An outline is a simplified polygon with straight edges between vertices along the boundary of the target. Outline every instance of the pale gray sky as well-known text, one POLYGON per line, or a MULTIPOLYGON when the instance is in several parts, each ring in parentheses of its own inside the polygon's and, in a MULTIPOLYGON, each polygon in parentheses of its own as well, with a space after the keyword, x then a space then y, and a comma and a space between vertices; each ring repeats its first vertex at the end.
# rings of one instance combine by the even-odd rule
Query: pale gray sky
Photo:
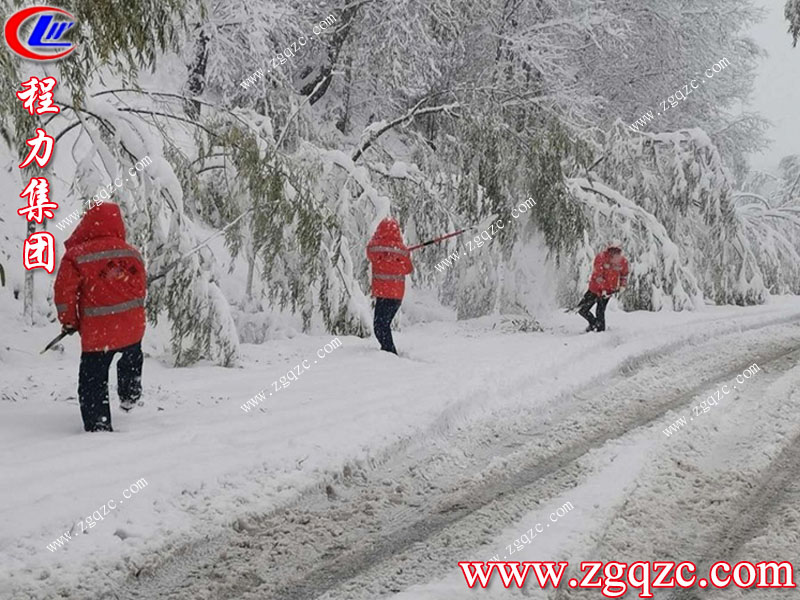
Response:
POLYGON ((769 57, 763 61, 755 85, 752 103, 749 108, 761 114, 772 122, 773 126, 766 134, 774 141, 770 148, 762 153, 752 156, 752 163, 754 168, 772 171, 776 170, 779 159, 789 154, 800 154, 800 42, 797 48, 792 48, 792 39, 788 31, 788 23, 783 15, 785 0, 756 0, 756 3, 767 9, 768 13, 764 21, 754 27, 751 33, 756 42, 769 52, 769 57))

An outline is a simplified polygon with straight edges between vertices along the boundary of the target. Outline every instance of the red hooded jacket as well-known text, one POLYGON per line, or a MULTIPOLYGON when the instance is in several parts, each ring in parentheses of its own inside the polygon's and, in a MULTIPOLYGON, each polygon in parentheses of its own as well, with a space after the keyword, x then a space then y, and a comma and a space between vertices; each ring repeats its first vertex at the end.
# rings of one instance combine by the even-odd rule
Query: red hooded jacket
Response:
POLYGON ((589 287, 589 291, 597 295, 608 295, 627 285, 627 279, 629 271, 628 261, 621 252, 614 254, 610 253, 611 246, 596 255, 594 261, 593 272, 590 279, 589 287))
POLYGON ((387 218, 381 221, 367 247, 367 256, 372 265, 372 295, 379 298, 402 299, 405 291, 405 276, 413 271, 409 250, 404 243, 398 222, 391 218, 387 218))
POLYGON ((81 337, 82 351, 87 352, 119 349, 141 341, 145 328, 144 302, 146 291, 146 273, 144 263, 139 252, 125 241, 126 234, 119 207, 111 202, 90 208, 65 244, 67 251, 62 258, 55 282, 55 300, 59 321, 64 325, 78 329, 81 337))

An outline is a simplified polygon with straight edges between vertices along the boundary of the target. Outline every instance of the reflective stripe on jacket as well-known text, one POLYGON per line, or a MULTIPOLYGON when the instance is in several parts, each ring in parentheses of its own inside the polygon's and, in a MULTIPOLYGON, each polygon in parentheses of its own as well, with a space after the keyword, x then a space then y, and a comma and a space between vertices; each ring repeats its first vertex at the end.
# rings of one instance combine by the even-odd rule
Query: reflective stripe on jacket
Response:
POLYGON ((388 218, 381 221, 367 247, 367 256, 372 266, 372 295, 379 298, 402 299, 405 291, 405 276, 413 271, 409 250, 404 244, 398 223, 394 219, 388 218))

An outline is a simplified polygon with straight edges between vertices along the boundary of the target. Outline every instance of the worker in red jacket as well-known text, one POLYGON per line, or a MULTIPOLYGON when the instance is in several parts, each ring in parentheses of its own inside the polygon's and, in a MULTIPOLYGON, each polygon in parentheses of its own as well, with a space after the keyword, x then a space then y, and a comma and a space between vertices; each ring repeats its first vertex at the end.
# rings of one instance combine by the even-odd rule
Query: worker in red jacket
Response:
POLYGON ((629 271, 628 262, 622 253, 621 244, 613 242, 595 257, 588 290, 579 304, 578 313, 589 322, 586 332, 593 331, 601 332, 605 330, 605 310, 611 294, 623 291, 627 285, 627 279, 629 271), (591 314, 591 309, 597 302, 596 316, 591 314))
POLYGON ((386 218, 381 221, 367 247, 367 256, 372 266, 372 294, 375 298, 374 325, 375 335, 381 346, 381 350, 397 354, 393 341, 391 330, 391 322, 400 307, 405 292, 405 276, 413 271, 409 250, 404 243, 398 222, 392 218, 386 218))
POLYGON ((140 253, 126 242, 126 233, 119 207, 111 203, 104 203, 89 209, 65 244, 66 248, 55 281, 55 301, 59 320, 66 331, 76 331, 80 334, 82 351, 79 373, 78 395, 85 431, 112 431, 108 386, 109 368, 115 353, 122 353, 117 365, 118 392, 122 408, 128 412, 140 399, 143 358, 141 343, 145 329, 146 270, 140 253))

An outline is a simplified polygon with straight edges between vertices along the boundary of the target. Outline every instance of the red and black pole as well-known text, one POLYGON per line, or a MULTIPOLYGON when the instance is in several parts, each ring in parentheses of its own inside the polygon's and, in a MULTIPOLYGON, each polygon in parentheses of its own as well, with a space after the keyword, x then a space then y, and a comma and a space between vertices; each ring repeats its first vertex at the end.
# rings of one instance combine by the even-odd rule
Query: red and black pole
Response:
POLYGON ((494 220, 497 216, 496 214, 492 214, 480 223, 458 230, 419 244, 412 246, 407 249, 410 251, 415 250, 462 234, 477 229, 486 228, 490 222, 494 220))
POLYGON ((420 244, 415 245, 408 248, 409 252, 432 244, 440 242, 444 240, 455 236, 460 235, 467 231, 474 228, 470 227, 471 228, 462 229, 455 232, 449 233, 444 235, 425 242, 420 244))

